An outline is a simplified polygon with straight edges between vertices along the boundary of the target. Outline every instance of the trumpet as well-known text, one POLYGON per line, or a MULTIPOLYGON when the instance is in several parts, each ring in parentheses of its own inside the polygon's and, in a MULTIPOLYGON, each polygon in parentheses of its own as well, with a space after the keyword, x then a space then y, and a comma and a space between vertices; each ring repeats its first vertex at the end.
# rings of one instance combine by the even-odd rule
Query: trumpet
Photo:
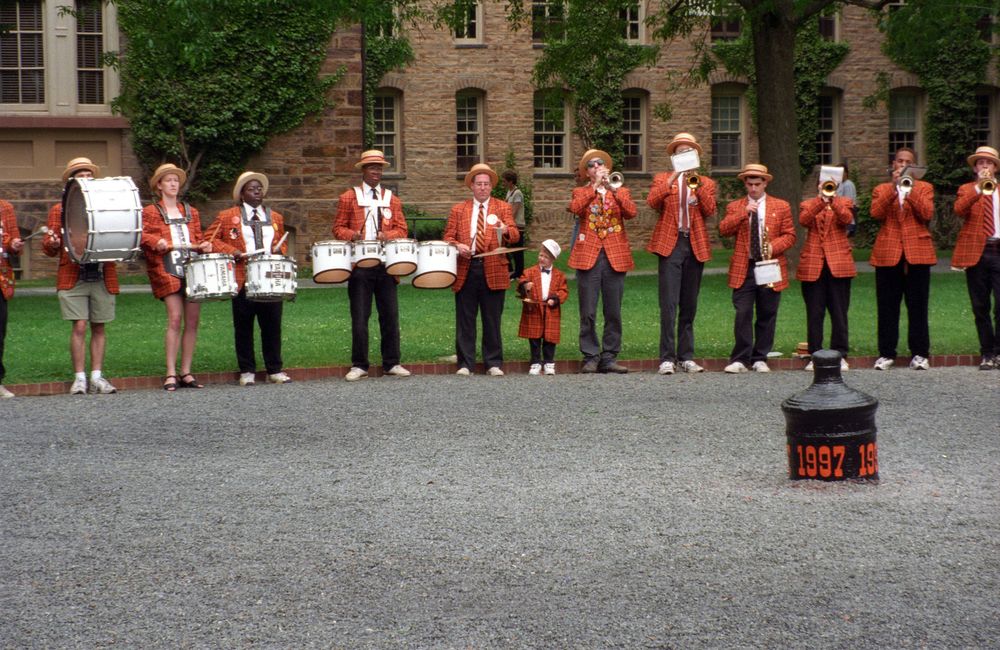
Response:
POLYGON ((824 197, 831 198, 835 196, 838 186, 836 182, 831 179, 826 181, 822 183, 821 188, 821 192, 824 197))
POLYGON ((980 179, 978 183, 978 186, 982 194, 989 196, 995 192, 997 185, 996 179, 991 176, 987 176, 980 179))
POLYGON ((619 172, 612 172, 605 180, 605 184, 609 186, 612 190, 616 190, 624 185, 624 176, 619 172))
POLYGON ((690 191, 696 190, 701 184, 701 180, 698 174, 693 173, 687 178, 686 182, 687 186, 690 191))
POLYGON ((912 176, 907 174, 900 176, 898 184, 901 189, 908 191, 912 189, 913 184, 914 180, 912 176))

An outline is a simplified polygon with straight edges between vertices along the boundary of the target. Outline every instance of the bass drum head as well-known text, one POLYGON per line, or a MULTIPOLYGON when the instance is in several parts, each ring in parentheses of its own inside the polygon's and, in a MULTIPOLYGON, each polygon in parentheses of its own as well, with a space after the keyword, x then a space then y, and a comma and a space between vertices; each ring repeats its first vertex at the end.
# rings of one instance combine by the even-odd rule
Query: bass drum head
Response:
POLYGON ((62 207, 62 219, 64 234, 64 245, 71 259, 78 263, 82 263, 87 250, 90 225, 87 210, 86 201, 78 178, 71 178, 64 189, 62 207))

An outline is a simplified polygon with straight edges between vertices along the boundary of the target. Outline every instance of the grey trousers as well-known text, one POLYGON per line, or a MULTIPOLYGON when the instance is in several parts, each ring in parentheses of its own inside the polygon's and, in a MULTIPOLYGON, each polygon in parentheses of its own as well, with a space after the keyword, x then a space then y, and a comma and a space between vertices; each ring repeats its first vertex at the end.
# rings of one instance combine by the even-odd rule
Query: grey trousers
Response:
POLYGON ((580 314, 580 349, 585 361, 597 358, 603 364, 614 361, 620 352, 622 331, 621 307, 626 273, 615 271, 611 266, 603 249, 591 269, 577 271, 577 278, 580 314), (599 297, 603 306, 604 327, 602 340, 599 344, 596 328, 596 312, 599 297))
POLYGON ((692 251, 689 237, 679 234, 675 247, 669 256, 658 256, 658 287, 660 314, 660 342, 659 353, 660 361, 681 361, 692 360, 694 355, 694 345, 693 324, 696 314, 704 263, 698 261, 692 251))

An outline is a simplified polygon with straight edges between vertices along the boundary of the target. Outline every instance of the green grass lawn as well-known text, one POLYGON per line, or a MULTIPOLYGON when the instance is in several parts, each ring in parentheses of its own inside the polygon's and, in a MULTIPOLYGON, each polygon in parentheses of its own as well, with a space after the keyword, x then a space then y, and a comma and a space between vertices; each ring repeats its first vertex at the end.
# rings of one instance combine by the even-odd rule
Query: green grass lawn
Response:
MULTIPOLYGON (((16 296, 11 302, 5 358, 7 384, 70 379, 71 371, 68 349, 70 324, 61 320, 56 296, 16 296)), ((350 320, 346 289, 300 289, 296 301, 285 305, 283 337, 286 368, 350 364, 350 320)), ((162 374, 165 309, 151 294, 122 294, 117 299, 117 319, 108 325, 108 344, 105 371, 111 377, 162 374)), ((434 361, 454 353, 454 298, 451 290, 420 290, 403 284, 399 291, 403 362, 434 361)), ((975 354, 979 350, 963 276, 959 272, 932 275, 930 313, 933 354, 975 354)), ((656 275, 634 275, 627 278, 623 309, 623 359, 658 358, 659 318, 656 275)), ((733 309, 725 275, 705 275, 695 327, 696 357, 727 358, 732 346, 733 309)), ((203 304, 195 371, 224 371, 236 369, 229 302, 203 304)), ((876 354, 874 273, 863 273, 854 281, 850 314, 852 355, 876 354)), ((798 282, 783 293, 774 349, 789 354, 805 336, 805 314, 798 282)), ((528 343, 516 337, 521 304, 510 291, 502 320, 506 359, 527 360, 528 343)), ((571 294, 562 318, 563 341, 557 348, 558 359, 577 359, 578 306, 574 281, 570 281, 571 294)), ((373 313, 371 328, 372 364, 379 364, 377 316, 373 313)), ((905 354, 906 329, 904 308, 900 354, 905 354)))

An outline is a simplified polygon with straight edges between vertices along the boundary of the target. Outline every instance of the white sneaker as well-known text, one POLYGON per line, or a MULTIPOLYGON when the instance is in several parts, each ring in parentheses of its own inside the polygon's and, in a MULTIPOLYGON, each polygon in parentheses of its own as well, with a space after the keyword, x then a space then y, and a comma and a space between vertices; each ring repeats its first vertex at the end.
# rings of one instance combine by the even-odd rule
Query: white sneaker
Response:
POLYGON ((812 371, 814 370, 814 366, 813 361, 810 360, 806 365, 804 368, 805 371, 812 371))
POLYGON ((486 373, 491 376, 498 377, 504 376, 504 373, 502 369, 498 367, 490 367, 486 373))
POLYGON ((532 363, 529 368, 528 374, 532 376, 537 376, 541 374, 542 367, 539 363, 532 363))
POLYGON ((240 374, 239 384, 242 386, 255 385, 255 373, 251 372, 246 372, 240 374))
POLYGON ((74 395, 87 393, 87 382, 85 378, 75 378, 72 385, 70 389, 70 394, 74 395))
POLYGON ((850 370, 850 367, 846 359, 841 358, 840 367, 841 371, 846 371, 850 370))
POLYGON ((728 365, 724 368, 724 372, 732 374, 740 373, 744 373, 748 371, 747 367, 743 363, 738 361, 734 361, 728 365))
POLYGON ((555 367, 555 363, 545 363, 543 369, 544 375, 556 375, 555 367))
POLYGON ((290 383, 292 380, 284 371, 272 374, 267 375, 267 380, 269 383, 280 384, 290 383))
POLYGON ((117 392, 117 389, 106 379, 102 376, 91 380, 89 388, 89 392, 92 394, 113 394, 117 392))
POLYGON ((758 361, 753 363, 752 368, 753 371, 763 373, 770 372, 770 368, 765 361, 758 361))
POLYGON ((928 359, 919 355, 914 355, 910 363, 910 368, 916 370, 929 370, 930 367, 928 359))
POLYGON ((681 367, 684 372, 689 373, 697 373, 704 372, 705 369, 698 364, 692 360, 686 360, 681 363, 681 367))
POLYGON ((412 373, 407 369, 400 364, 396 364, 384 373, 391 376, 404 377, 409 377, 412 373))
POLYGON ((366 370, 356 367, 352 367, 349 371, 345 376, 345 380, 351 382, 359 380, 368 377, 368 373, 366 370))
POLYGON ((462 367, 457 370, 456 375, 461 376, 470 376, 471 374, 470 370, 466 367, 462 367))
POLYGON ((894 364, 894 360, 889 358, 883 357, 879 357, 874 364, 874 369, 879 370, 886 371, 890 369, 894 364))
POLYGON ((0 386, 0 399, 7 399, 15 397, 14 393, 5 388, 1 383, 0 386))
POLYGON ((675 371, 675 367, 673 361, 664 361, 660 363, 658 370, 658 374, 663 375, 672 375, 675 371))

